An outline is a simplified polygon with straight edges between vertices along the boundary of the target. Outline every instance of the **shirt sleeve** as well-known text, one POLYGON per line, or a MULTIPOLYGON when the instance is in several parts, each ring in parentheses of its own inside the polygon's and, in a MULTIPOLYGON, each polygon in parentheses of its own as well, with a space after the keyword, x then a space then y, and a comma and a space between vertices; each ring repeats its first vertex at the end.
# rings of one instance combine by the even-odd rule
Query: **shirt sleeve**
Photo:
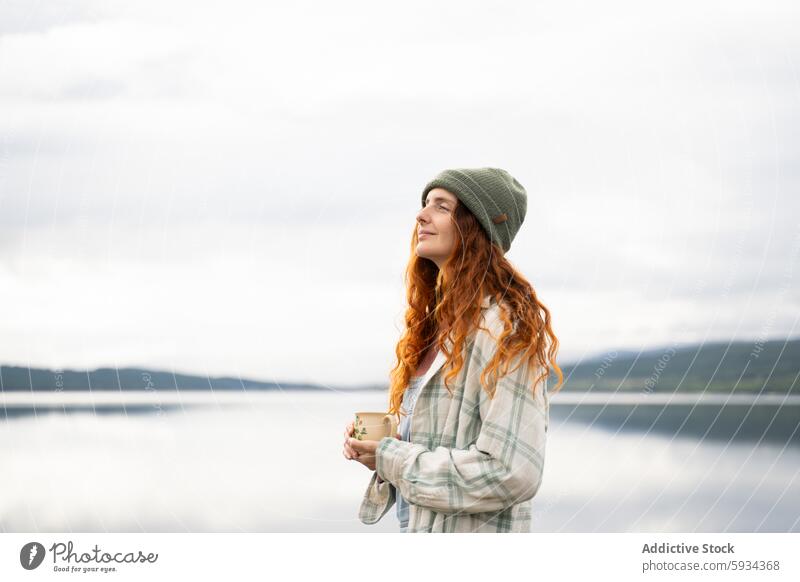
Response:
MULTIPOLYGON (((546 377, 533 393, 533 380, 527 362, 512 371, 518 360, 512 362, 506 375, 497 382, 495 393, 481 419, 481 428, 477 440, 466 449, 438 447, 431 451, 419 444, 386 437, 380 440, 376 453, 376 473, 395 486, 408 502, 444 513, 477 513, 498 511, 533 498, 542 483, 549 406, 546 393, 546 377)), ((476 337, 476 345, 482 349, 482 362, 490 361, 488 354, 497 347, 492 337, 480 330, 476 337)))
POLYGON ((378 522, 389 510, 395 504, 396 498, 396 490, 394 485, 386 480, 379 484, 377 480, 378 478, 377 472, 373 472, 372 476, 362 501, 359 511, 359 519, 362 523, 370 525, 378 522))

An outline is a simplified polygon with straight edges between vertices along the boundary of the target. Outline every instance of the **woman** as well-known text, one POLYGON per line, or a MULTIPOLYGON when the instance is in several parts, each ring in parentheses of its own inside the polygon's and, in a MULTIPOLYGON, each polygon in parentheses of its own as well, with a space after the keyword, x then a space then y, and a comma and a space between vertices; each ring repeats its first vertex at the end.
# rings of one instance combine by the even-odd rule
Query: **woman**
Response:
POLYGON ((489 532, 530 531, 531 501, 542 481, 549 406, 547 379, 551 365, 560 379, 554 392, 561 388, 564 376, 554 360, 559 344, 551 328, 549 311, 539 302, 530 283, 504 258, 526 215, 527 195, 521 184, 504 170, 495 168, 444 170, 425 186, 412 240, 412 254, 407 270, 406 329, 395 350, 399 361, 391 373, 389 413, 401 416, 400 434, 377 441, 352 439, 353 423, 345 428, 344 457, 363 463, 373 474, 358 514, 362 523, 374 524, 396 503, 402 532, 489 532))

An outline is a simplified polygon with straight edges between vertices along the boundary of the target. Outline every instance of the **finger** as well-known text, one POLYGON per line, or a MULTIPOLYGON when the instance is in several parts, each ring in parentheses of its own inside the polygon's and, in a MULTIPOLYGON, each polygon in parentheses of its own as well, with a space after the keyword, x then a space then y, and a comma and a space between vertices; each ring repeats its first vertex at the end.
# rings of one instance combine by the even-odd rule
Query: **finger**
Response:
POLYGON ((346 452, 351 456, 349 457, 356 459, 360 456, 360 452, 354 448, 347 444, 345 444, 345 448, 346 452))
POLYGON ((354 455, 358 456, 363 455, 369 452, 367 447, 366 449, 362 442, 355 439, 350 439, 348 442, 349 449, 353 451, 354 455))

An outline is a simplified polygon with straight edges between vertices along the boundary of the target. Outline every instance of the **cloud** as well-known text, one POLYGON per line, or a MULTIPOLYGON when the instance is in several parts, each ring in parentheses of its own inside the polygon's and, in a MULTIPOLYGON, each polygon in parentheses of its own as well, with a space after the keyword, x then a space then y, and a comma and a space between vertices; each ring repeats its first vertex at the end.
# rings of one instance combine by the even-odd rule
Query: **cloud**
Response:
POLYGON ((38 34, 60 26, 89 21, 101 21, 110 16, 111 3, 95 0, 67 0, 59 2, 32 2, 24 0, 5 0, 0 6, 0 36, 7 37, 11 35, 38 34))
POLYGON ((226 10, 175 1, 128 4, 69 4, 65 12, 5 5, 7 20, 0 66, 0 274, 15 298, 0 315, 16 323, 0 355, 45 364, 57 356, 102 365, 109 359, 213 364, 223 374, 233 345, 240 367, 255 375, 292 374, 297 344, 324 365, 310 373, 321 379, 360 377, 382 380, 397 331, 391 326, 402 304, 402 274, 421 187, 444 167, 497 165, 509 169, 530 192, 529 215, 510 255, 552 306, 564 351, 572 357, 614 346, 695 338, 759 332, 767 308, 779 314, 771 330, 789 331, 794 294, 784 269, 797 237, 797 95, 795 11, 793 3, 677 3, 646 8, 634 2, 515 5, 485 10, 482 4, 417 4, 386 11, 366 3, 233 4, 226 10), (370 363, 357 371, 329 349, 331 342, 368 352, 370 363), (290 325, 297 313, 325 328, 320 334, 290 325), (283 305, 278 323, 266 320, 263 300, 283 305), (103 307, 98 289, 119 300, 103 307), (48 322, 61 319, 67 324, 52 333, 48 322), (137 326, 145 317, 152 324, 146 333, 137 326), (52 344, 35 340, 51 332, 52 344))

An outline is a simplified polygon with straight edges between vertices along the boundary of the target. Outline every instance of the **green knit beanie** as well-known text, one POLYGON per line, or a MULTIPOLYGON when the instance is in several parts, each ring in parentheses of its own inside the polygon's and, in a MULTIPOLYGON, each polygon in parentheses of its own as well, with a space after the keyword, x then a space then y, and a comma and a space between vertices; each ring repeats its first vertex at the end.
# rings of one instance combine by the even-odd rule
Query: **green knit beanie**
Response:
POLYGON ((421 206, 425 206, 427 194, 430 190, 439 187, 451 192, 470 210, 480 223, 491 240, 507 252, 525 217, 527 206, 527 195, 523 186, 504 169, 488 168, 477 168, 448 169, 441 172, 424 187, 421 206))

